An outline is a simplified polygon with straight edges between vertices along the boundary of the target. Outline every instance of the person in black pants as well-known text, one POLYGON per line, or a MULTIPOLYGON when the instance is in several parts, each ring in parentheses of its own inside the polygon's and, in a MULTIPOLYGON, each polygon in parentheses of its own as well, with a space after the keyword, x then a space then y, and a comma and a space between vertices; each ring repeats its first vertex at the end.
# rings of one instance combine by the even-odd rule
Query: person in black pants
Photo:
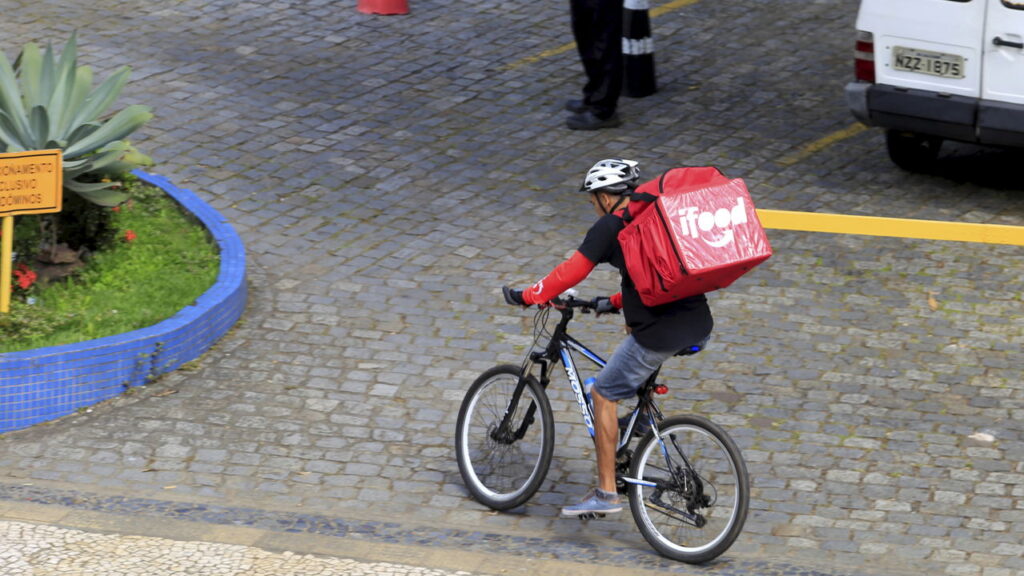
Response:
POLYGON ((622 123, 616 111, 617 103, 622 89, 623 71, 622 37, 624 0, 570 0, 573 32, 587 81, 583 88, 583 98, 579 100, 573 99, 566 102, 566 109, 572 113, 567 120, 567 127, 574 130, 594 130, 618 126, 622 123))

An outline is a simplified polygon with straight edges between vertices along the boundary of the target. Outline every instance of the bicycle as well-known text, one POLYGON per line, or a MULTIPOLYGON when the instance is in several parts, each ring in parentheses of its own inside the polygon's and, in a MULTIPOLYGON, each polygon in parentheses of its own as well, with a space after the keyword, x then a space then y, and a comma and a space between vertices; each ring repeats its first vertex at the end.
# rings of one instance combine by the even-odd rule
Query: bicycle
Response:
MULTIPOLYGON (((616 454, 616 481, 619 492, 628 495, 631 514, 644 539, 661 555, 688 563, 703 563, 718 557, 732 545, 742 530, 749 506, 749 477, 739 448, 722 428, 698 414, 664 417, 653 397, 667 393, 667 386, 657 383, 658 370, 638 389, 637 402, 620 437, 616 454), (630 447, 634 434, 645 423, 648 427, 634 451, 630 447)), ((594 415, 576 369, 574 352, 601 368, 606 362, 566 332, 577 308, 586 313, 596 310, 596 300, 583 300, 570 295, 540 309, 534 317, 534 344, 521 365, 498 365, 482 373, 469 388, 460 407, 456 430, 456 452, 460 474, 474 499, 497 511, 513 509, 527 502, 541 486, 550 466, 554 445, 554 420, 546 391, 556 362, 562 364, 590 436, 594 437, 594 415), (562 315, 552 333, 546 328, 552 309, 562 315)), ((700 347, 683 352, 694 355, 700 347)))

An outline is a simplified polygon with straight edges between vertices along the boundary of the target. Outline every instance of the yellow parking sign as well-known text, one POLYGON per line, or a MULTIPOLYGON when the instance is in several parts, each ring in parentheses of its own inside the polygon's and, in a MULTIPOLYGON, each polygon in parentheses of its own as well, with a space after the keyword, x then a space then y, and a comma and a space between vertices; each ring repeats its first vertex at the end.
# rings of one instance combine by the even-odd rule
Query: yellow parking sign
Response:
POLYGON ((62 197, 62 160, 61 149, 0 154, 0 217, 60 212, 62 197))
POLYGON ((9 313, 11 285, 14 216, 60 212, 62 205, 62 150, 56 149, 6 153, 0 154, 0 313, 9 313))

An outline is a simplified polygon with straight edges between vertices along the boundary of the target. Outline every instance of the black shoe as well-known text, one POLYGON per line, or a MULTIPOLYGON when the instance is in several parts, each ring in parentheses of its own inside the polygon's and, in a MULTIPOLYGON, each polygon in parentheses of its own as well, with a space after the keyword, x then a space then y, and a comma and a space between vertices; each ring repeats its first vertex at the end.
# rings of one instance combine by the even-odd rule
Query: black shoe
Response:
POLYGON ((571 99, 566 101, 564 109, 574 114, 580 114, 584 112, 589 108, 582 99, 571 99))
POLYGON ((615 113, 608 117, 603 119, 599 117, 591 110, 587 110, 578 114, 574 114, 567 119, 566 124, 569 129, 574 130, 596 130, 606 128, 613 128, 621 125, 621 121, 618 115, 615 113))

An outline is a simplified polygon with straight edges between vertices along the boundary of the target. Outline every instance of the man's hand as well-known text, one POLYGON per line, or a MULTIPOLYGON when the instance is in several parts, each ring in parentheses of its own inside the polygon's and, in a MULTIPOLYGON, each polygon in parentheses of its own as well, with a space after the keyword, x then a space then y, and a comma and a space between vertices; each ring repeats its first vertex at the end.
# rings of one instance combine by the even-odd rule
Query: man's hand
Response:
POLYGON ((613 305, 610 298, 606 297, 598 297, 592 301, 595 308, 595 315, 599 316, 603 314, 615 314, 619 313, 619 309, 613 305))
POLYGON ((502 289, 506 304, 526 307, 527 305, 523 299, 523 291, 511 289, 507 286, 503 286, 502 289))

